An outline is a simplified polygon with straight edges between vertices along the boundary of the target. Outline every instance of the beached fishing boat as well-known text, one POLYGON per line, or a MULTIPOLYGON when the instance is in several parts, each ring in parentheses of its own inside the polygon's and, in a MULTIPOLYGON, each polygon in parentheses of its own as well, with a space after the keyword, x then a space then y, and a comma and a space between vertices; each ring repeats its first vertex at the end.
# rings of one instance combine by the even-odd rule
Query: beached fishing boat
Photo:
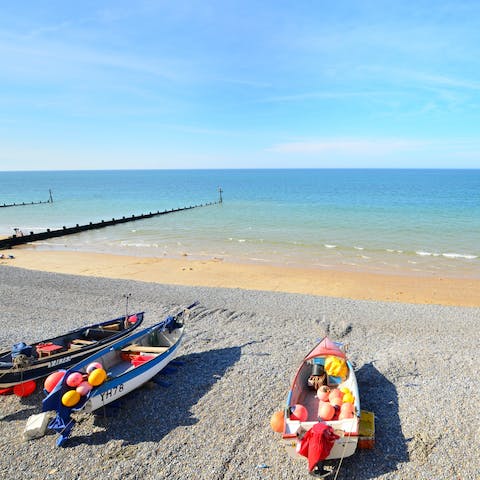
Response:
MULTIPOLYGON (((309 459, 309 470, 315 474, 317 461, 338 459, 350 456, 356 451, 359 432, 360 403, 357 383, 353 367, 346 357, 344 346, 325 337, 316 347, 311 350, 303 360, 295 376, 288 396, 285 410, 274 414, 271 420, 271 427, 282 434, 282 440, 289 454, 294 457, 305 456, 309 459), (315 441, 314 436, 316 432, 327 436, 326 443, 328 447, 319 454, 317 449, 317 458, 310 458, 309 450, 316 451, 305 443, 315 441)), ((321 471, 318 476, 324 476, 321 471)))
POLYGON ((71 415, 75 412, 83 411, 88 413, 119 399, 148 381, 160 372, 176 355, 184 335, 184 314, 198 304, 194 303, 174 316, 170 316, 155 325, 137 332, 96 353, 65 372, 61 372, 58 378, 52 380, 57 382, 42 403, 43 412, 56 411, 56 416, 47 427, 60 434, 56 445, 63 445, 68 438, 75 422, 71 415))
POLYGON ((15 344, 11 350, 0 353, 0 389, 8 389, 12 387, 46 377, 60 368, 69 368, 99 350, 129 335, 140 326, 143 320, 143 312, 127 315, 115 319, 93 324, 79 328, 58 336, 27 345, 23 342, 15 344))

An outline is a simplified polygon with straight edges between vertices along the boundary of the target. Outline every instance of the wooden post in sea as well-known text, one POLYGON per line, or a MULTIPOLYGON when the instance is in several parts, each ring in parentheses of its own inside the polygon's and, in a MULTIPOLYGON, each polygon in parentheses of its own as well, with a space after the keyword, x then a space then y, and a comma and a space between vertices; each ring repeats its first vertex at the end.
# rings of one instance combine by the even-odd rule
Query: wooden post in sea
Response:
POLYGON ((51 189, 49 189, 49 203, 53 203, 53 198, 51 189))
POLYGON ((223 202, 222 193, 223 191, 221 187, 218 188, 219 192, 219 203, 222 203, 223 202))

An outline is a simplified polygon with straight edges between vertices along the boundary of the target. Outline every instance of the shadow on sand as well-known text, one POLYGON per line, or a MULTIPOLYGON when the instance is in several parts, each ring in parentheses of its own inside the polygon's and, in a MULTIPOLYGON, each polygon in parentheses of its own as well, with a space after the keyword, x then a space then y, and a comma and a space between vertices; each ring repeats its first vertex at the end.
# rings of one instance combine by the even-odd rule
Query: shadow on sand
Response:
MULTIPOLYGON (((167 387, 158 385, 153 388, 143 387, 132 392, 123 398, 117 408, 110 409, 105 412, 98 410, 95 419, 95 424, 106 428, 105 430, 94 432, 88 435, 76 435, 76 426, 72 431, 71 436, 65 444, 67 448, 82 444, 98 445, 107 443, 110 439, 119 439, 128 444, 136 444, 142 442, 158 442, 172 430, 180 426, 187 426, 195 424, 198 420, 193 416, 190 410, 212 387, 224 374, 228 368, 235 364, 239 360, 241 353, 241 346, 213 350, 177 357, 176 361, 181 363, 172 374, 161 375, 160 379, 171 384, 167 387)), ((166 367, 167 372, 172 367, 166 367)))
POLYGON ((372 450, 360 449, 352 456, 343 460, 338 479, 359 480, 366 480, 379 477, 384 474, 396 471, 399 463, 407 462, 409 458, 405 437, 402 432, 398 409, 398 399, 395 385, 379 372, 371 362, 362 366, 356 373, 361 399, 361 409, 375 412, 375 446, 372 450))
MULTIPOLYGON (((41 379, 36 381, 37 385, 35 393, 27 397, 22 397, 18 399, 20 404, 18 409, 14 412, 3 416, 0 415, 0 421, 23 421, 28 419, 31 415, 40 413, 42 401, 45 396, 43 392, 43 380, 41 379)), ((14 394, 10 394, 9 396, 14 396, 14 394)), ((0 396, 0 403, 2 399, 0 396)))

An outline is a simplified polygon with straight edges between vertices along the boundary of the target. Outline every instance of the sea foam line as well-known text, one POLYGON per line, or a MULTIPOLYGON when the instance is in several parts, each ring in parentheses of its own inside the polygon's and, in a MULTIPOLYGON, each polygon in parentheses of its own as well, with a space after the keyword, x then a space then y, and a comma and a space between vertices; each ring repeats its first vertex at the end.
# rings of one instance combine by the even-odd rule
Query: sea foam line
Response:
POLYGON ((453 253, 446 252, 448 253, 442 253, 423 251, 415 251, 415 254, 421 256, 430 256, 437 257, 441 256, 452 259, 467 259, 471 260, 479 257, 477 255, 469 254, 453 253))

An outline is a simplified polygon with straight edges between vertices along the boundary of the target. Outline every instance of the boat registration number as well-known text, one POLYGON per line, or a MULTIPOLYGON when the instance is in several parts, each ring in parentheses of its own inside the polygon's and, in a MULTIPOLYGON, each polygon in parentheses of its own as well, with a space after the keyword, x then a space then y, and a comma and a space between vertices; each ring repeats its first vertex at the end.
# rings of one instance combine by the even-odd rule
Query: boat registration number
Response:
POLYGON ((102 402, 113 397, 122 392, 123 392, 124 388, 124 384, 120 384, 116 386, 108 390, 100 394, 102 402))

